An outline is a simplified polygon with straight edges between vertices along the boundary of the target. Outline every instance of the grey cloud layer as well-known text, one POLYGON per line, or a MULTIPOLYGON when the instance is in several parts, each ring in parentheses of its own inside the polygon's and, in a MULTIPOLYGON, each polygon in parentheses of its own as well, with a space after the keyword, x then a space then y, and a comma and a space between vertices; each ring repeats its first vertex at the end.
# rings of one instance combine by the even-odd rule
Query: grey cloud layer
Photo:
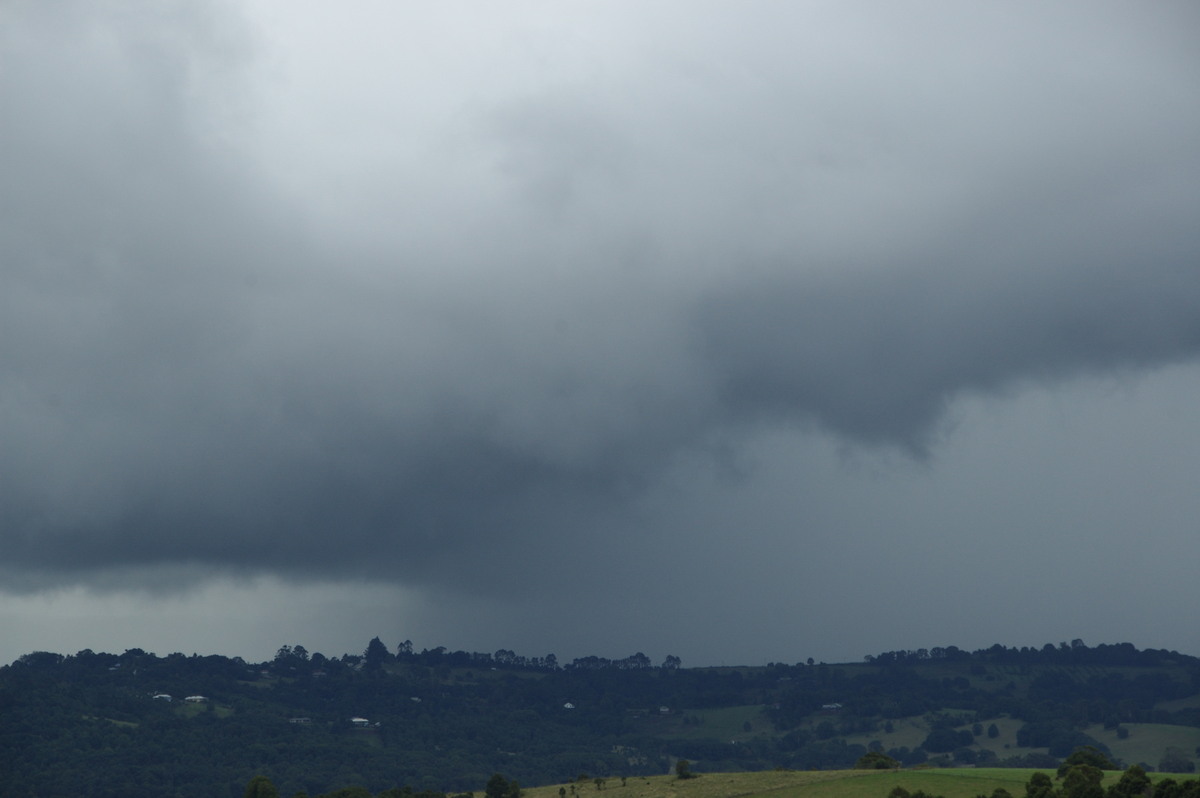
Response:
MULTIPOLYGON (((947 404, 962 393, 1189 360, 1200 352, 1200 240, 1194 221, 1200 175, 1197 64, 1167 20, 1132 21, 1112 7, 1070 31, 1060 13, 979 21, 963 11, 910 21, 829 18, 846 47, 833 53, 802 32, 798 51, 765 17, 755 26, 719 18, 613 63, 470 102, 416 130, 400 108, 379 123, 424 155, 402 160, 394 180, 357 184, 352 162, 397 159, 387 149, 352 152, 368 135, 317 150, 355 179, 328 187, 334 199, 362 194, 352 219, 325 212, 329 197, 289 193, 286 179, 259 165, 237 103, 253 103, 251 33, 222 15, 96 15, 79 5, 64 27, 26 5, 0 40, 5 124, 0 129, 5 186, 0 192, 0 527, 7 580, 80 580, 109 567, 173 565, 434 581, 520 559, 550 538, 595 530, 598 518, 621 514, 674 460, 766 424, 812 422, 852 441, 924 450, 947 404), (735 49, 715 63, 705 49, 720 42, 735 49)), ((387 85, 380 75, 345 75, 368 86, 387 85)))

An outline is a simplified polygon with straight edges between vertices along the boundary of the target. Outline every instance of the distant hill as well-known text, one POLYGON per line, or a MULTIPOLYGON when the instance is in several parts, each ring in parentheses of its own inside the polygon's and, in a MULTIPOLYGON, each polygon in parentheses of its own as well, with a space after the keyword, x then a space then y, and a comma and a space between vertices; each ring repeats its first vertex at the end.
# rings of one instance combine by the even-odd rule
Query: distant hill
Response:
POLYGON ((698 772, 847 769, 869 749, 884 751, 907 765, 1052 768, 1077 745, 1093 744, 1121 763, 1184 771, 1195 766, 1200 738, 1200 660, 1170 651, 1140 651, 1129 645, 1048 645, 1039 649, 994 647, 972 652, 950 648, 882 653, 858 664, 774 663, 759 667, 685 668, 675 657, 655 666, 641 653, 617 661, 590 656, 560 665, 553 656, 529 659, 504 650, 489 654, 428 650, 416 653, 406 643, 392 654, 376 637, 361 655, 328 657, 287 645, 268 663, 215 656, 158 656, 135 649, 118 655, 84 651, 68 656, 38 651, 0 669, 0 796, 240 796, 252 776, 265 773, 288 797, 300 791, 315 795, 356 783, 374 793, 401 786, 442 791, 479 791, 497 771, 525 785, 565 783, 584 773, 596 778, 644 778, 668 773, 677 758, 687 758, 698 772))

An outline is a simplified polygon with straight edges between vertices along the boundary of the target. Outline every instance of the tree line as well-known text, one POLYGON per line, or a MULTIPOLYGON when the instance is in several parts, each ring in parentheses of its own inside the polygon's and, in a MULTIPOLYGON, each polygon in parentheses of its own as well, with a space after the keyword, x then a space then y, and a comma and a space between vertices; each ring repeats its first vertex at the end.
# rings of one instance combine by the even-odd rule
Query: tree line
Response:
MULTIPOLYGON (((672 656, 657 666, 638 653, 618 660, 586 656, 562 665, 554 656, 524 657, 506 649, 487 654, 414 649, 408 640, 391 650, 376 636, 359 653, 328 657, 297 644, 281 646, 273 659, 259 663, 218 656, 155 655, 136 648, 115 655, 84 650, 72 656, 35 651, 0 669, 0 798, 25 798, 30 792, 87 798, 190 795, 237 797, 256 773, 267 776, 287 794, 321 795, 351 783, 377 794, 405 783, 452 794, 477 788, 499 771, 527 784, 563 782, 584 771, 605 778, 663 773, 683 758, 706 770, 848 768, 868 753, 884 754, 907 766, 922 763, 1053 768, 1080 745, 1097 745, 1083 727, 1099 723, 1119 733, 1128 724, 1148 722, 1200 726, 1196 702, 1174 700, 1200 692, 1200 660, 1171 652, 1130 653, 1127 645, 1089 647, 1076 645, 966 652, 950 647, 914 654, 889 652, 860 663, 773 663, 757 667, 685 668, 672 656), (733 741, 718 725, 706 735, 707 710, 754 707, 754 732, 733 741), (919 716, 930 731, 917 747, 890 747, 881 743, 895 722, 919 716), (1001 716, 1022 721, 1011 751, 992 745, 1001 716), (205 702, 184 703, 186 696, 205 696, 205 702)), ((1193 751, 1168 752, 1150 767, 1182 771, 1193 765, 1193 751)))

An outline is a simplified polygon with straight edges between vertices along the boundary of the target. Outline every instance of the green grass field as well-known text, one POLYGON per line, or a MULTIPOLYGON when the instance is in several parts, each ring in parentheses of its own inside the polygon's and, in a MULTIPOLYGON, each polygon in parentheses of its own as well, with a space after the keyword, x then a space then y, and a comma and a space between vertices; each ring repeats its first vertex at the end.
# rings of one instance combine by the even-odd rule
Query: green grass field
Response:
POLYGON ((1128 763, 1144 762, 1156 767, 1168 747, 1180 747, 1194 762, 1196 750, 1200 743, 1200 728, 1160 724, 1124 724, 1130 735, 1124 740, 1118 738, 1115 730, 1106 730, 1100 726, 1088 727, 1085 732, 1109 747, 1113 755, 1128 763))
MULTIPOLYGON (((603 789, 597 789, 593 782, 525 788, 521 792, 528 798, 559 798, 559 788, 567 789, 567 798, 885 798, 894 787, 900 786, 911 792, 920 790, 947 798, 975 798, 980 795, 989 795, 1000 786, 1015 796, 1023 796, 1025 784, 1036 770, 993 768, 955 768, 951 769, 910 769, 895 771, 861 770, 819 771, 775 771, 701 774, 692 779, 680 780, 672 776, 630 777, 622 787, 620 779, 608 779, 603 789)), ((1105 785, 1115 782, 1121 774, 1114 771, 1105 773, 1105 785)), ((1152 778, 1164 778, 1172 774, 1152 774, 1152 778)))
MULTIPOLYGON (((867 745, 876 740, 881 742, 885 750, 901 747, 913 749, 921 745, 929 733, 930 726, 924 715, 893 720, 891 734, 882 729, 866 734, 845 736, 847 743, 867 745)), ((1046 753, 1046 748, 1018 748, 1016 741, 1017 731, 1024 725, 1024 721, 1005 717, 984 720, 980 725, 985 729, 995 723, 999 735, 994 738, 987 737, 986 733, 977 737, 974 750, 986 749, 993 751, 999 759, 1034 752, 1046 753)), ((969 728, 971 724, 964 724, 963 728, 969 728)))
MULTIPOLYGON (((1169 746, 1180 749, 1200 766, 1200 728, 1165 724, 1123 724, 1129 732, 1128 738, 1120 739, 1115 729, 1106 729, 1099 725, 1086 728, 1085 732, 1108 747, 1114 757, 1125 764, 1146 763, 1153 767, 1159 763, 1169 746)), ((913 749, 922 744, 931 728, 925 715, 892 720, 892 733, 885 732, 882 728, 872 733, 844 736, 846 742, 866 746, 877 739, 888 750, 901 747, 913 749)), ((1017 733, 1025 721, 1004 717, 983 720, 981 726, 985 729, 994 723, 999 734, 994 739, 980 734, 971 748, 991 750, 1000 759, 1036 752, 1047 753, 1047 748, 1025 748, 1017 745, 1017 733)), ((802 727, 812 730, 823 717, 815 715, 802 727)))
POLYGON ((205 702, 203 703, 181 703, 176 706, 175 713, 183 717, 194 717, 207 712, 211 712, 217 717, 229 717, 234 711, 231 707, 213 704, 205 702))

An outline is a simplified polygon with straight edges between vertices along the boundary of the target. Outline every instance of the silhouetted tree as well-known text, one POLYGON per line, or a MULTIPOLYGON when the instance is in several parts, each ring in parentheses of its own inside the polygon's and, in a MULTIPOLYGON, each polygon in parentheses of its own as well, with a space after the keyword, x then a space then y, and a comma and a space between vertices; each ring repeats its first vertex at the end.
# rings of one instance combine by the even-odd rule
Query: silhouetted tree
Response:
POLYGON ((514 780, 510 781, 501 774, 495 773, 489 780, 485 788, 485 794, 486 798, 520 798, 521 793, 519 783, 514 780))
POLYGON ((279 798, 279 794, 277 789, 267 776, 261 775, 256 775, 248 783, 243 794, 244 798, 279 798))
POLYGON ((1033 774, 1025 786, 1026 794, 1026 798, 1051 798, 1055 795, 1055 791, 1053 783, 1050 777, 1044 773, 1039 772, 1033 774))
POLYGON ((1104 798, 1104 792, 1101 786, 1103 771, 1098 767, 1087 764, 1077 764, 1069 767, 1063 776, 1063 784, 1060 794, 1061 798, 1104 798))
POLYGON ((387 648, 381 641, 379 637, 374 637, 368 644, 363 656, 364 666, 365 670, 379 670, 387 662, 391 659, 387 648))
POLYGON ((1079 765, 1088 765, 1100 770, 1120 770, 1119 766, 1112 761, 1108 756, 1094 746, 1080 746, 1070 753, 1058 769, 1057 774, 1059 778, 1064 778, 1066 773, 1071 767, 1079 765))
POLYGON ((1149 792, 1151 785, 1151 781, 1143 768, 1137 765, 1133 765, 1124 772, 1118 782, 1110 787, 1107 793, 1108 798, 1140 798, 1149 792))

